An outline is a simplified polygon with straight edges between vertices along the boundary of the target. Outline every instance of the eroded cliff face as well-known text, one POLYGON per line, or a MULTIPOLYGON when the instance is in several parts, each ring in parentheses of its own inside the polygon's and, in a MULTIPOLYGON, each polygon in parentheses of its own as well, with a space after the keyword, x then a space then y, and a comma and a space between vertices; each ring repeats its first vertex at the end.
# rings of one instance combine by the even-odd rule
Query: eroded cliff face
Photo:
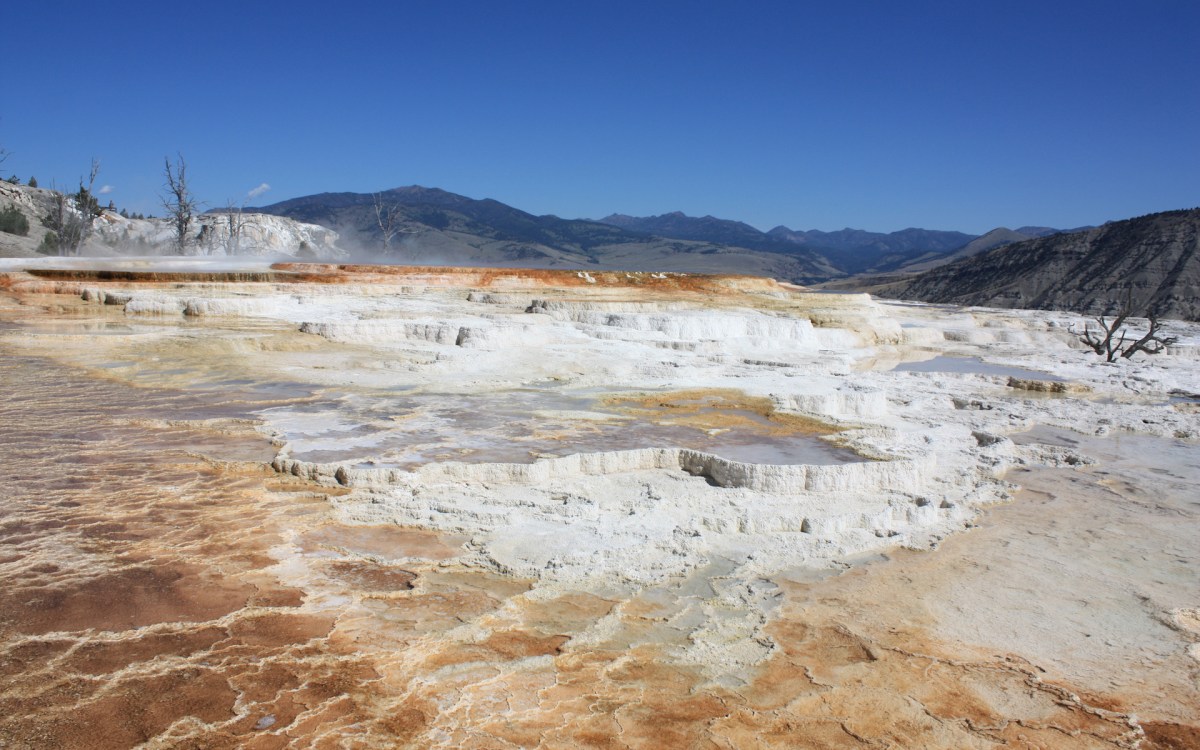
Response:
POLYGON ((0 738, 11 747, 273 747, 1189 747, 1200 735, 1197 508, 1199 413, 1195 397, 1200 329, 1189 327, 1170 355, 1108 365, 1074 346, 1068 315, 880 304, 863 295, 810 294, 766 281, 737 278, 318 266, 230 267, 177 261, 131 270, 66 267, 40 276, 10 269, 0 277, 0 442, 10 479, 0 492, 0 638, 0 738))
POLYGON ((1165 212, 1108 224, 1092 230, 1051 236, 1015 243, 922 275, 879 291, 881 295, 932 302, 1011 308, 1068 310, 1089 314, 1111 314, 1129 297, 1134 315, 1157 313, 1159 317, 1198 320, 1200 312, 1200 209, 1165 212))

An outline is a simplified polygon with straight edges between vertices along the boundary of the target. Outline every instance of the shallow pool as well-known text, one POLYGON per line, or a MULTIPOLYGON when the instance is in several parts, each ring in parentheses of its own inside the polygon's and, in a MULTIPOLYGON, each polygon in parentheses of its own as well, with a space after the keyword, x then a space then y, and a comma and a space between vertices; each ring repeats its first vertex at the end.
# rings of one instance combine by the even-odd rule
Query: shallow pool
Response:
POLYGON ((1062 382, 1064 378, 1043 372, 1024 368, 990 363, 978 357, 974 357, 940 355, 930 359, 917 362, 906 362, 893 367, 894 371, 952 373, 971 374, 1062 382))

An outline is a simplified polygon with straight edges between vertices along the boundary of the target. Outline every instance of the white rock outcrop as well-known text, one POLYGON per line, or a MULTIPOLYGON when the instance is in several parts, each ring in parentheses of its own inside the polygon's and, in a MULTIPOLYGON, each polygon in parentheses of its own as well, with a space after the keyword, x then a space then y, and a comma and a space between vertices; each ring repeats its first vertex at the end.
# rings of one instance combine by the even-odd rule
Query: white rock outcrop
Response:
MULTIPOLYGON (((229 214, 199 214, 194 218, 189 244, 189 254, 201 256, 283 256, 314 260, 340 260, 349 254, 338 246, 338 233, 327 228, 274 215, 246 213, 232 219, 229 214), (231 239, 231 223, 237 228, 236 239, 231 239)), ((167 219, 129 219, 109 210, 94 221, 95 233, 92 244, 108 248, 117 254, 172 254, 174 249, 175 229, 167 219)))

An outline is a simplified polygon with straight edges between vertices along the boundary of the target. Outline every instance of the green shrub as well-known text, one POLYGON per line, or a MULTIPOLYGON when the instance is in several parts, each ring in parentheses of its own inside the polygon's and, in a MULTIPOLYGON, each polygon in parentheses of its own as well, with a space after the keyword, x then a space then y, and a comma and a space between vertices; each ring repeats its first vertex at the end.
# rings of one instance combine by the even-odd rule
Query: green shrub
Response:
POLYGON ((46 255, 59 255, 59 243, 57 234, 51 231, 46 234, 36 252, 46 255))
POLYGON ((28 181, 28 186, 32 188, 38 188, 38 183, 35 176, 31 176, 28 181))
POLYGON ((22 212, 14 206, 10 206, 0 211, 0 230, 7 233, 22 236, 27 236, 30 228, 29 222, 22 212))

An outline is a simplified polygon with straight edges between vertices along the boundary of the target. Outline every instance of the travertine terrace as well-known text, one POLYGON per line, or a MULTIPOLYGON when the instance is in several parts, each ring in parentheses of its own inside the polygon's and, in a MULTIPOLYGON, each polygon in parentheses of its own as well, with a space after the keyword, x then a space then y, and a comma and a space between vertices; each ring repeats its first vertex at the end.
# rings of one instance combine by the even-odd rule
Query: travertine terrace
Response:
POLYGON ((1200 523, 1194 496, 1200 477, 1200 326, 1172 324, 1181 341, 1162 356, 1105 364, 1077 344, 1072 315, 887 303, 862 295, 819 294, 760 278, 641 273, 313 265, 181 260, 17 261, 0 268, 4 446, 9 479, 0 497, 0 578, 8 595, 0 616, 0 745, 8 747, 1194 747, 1200 737, 1200 523))

